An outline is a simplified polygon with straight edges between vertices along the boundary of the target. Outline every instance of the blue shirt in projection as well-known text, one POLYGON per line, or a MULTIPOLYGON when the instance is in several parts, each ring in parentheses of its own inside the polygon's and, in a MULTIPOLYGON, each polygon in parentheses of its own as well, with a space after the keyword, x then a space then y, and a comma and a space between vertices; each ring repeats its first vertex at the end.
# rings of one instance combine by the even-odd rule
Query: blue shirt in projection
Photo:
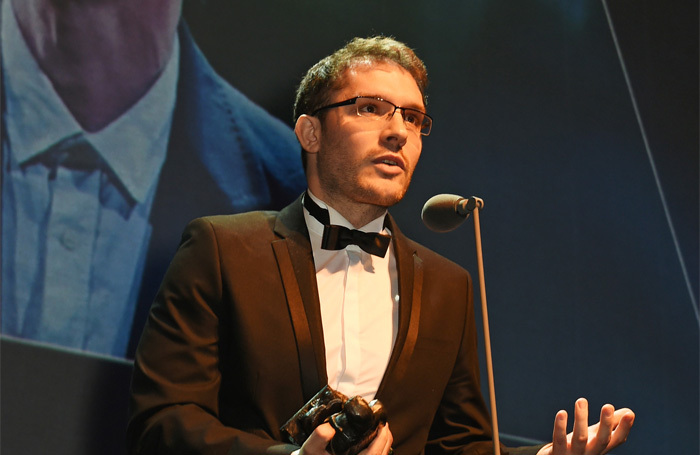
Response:
POLYGON ((2 331, 6 334, 121 357, 125 354, 151 230, 149 216, 159 175, 165 159, 176 97, 179 57, 177 36, 171 59, 151 89, 123 115, 97 133, 86 133, 72 116, 32 56, 21 35, 8 1, 2 3, 2 59, 5 100, 3 147, 2 216, 2 331))

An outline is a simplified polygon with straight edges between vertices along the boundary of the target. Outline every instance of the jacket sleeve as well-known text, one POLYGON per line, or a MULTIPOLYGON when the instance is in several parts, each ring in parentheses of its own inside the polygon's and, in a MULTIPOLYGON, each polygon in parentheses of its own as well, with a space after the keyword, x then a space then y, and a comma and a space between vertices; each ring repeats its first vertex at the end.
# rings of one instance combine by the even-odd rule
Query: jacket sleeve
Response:
POLYGON ((222 295, 221 258, 215 233, 210 223, 200 219, 190 223, 184 234, 179 248, 169 268, 153 305, 135 357, 131 389, 130 420, 127 432, 127 445, 131 454, 239 454, 290 453, 298 447, 279 443, 262 432, 246 431, 224 425, 219 416, 219 396, 222 378, 219 362, 219 323, 222 295))

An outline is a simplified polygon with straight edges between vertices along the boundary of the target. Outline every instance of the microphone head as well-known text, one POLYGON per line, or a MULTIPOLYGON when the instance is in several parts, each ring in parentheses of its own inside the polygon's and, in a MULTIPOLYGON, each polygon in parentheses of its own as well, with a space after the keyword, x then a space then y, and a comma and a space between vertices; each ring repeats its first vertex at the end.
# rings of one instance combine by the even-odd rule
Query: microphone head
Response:
POLYGON ((430 198, 424 205, 422 210, 421 217, 425 225, 430 229, 437 232, 447 232, 455 229, 465 221, 468 214, 464 215, 458 211, 458 204, 465 199, 461 196, 450 194, 440 194, 430 198))

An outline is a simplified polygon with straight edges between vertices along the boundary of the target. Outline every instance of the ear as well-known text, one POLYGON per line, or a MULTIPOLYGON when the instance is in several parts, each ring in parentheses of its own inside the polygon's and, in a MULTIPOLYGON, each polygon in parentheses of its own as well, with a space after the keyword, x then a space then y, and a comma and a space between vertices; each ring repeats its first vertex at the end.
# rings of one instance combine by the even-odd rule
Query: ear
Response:
POLYGON ((320 141, 321 125, 318 118, 304 114, 297 119, 294 130, 301 147, 309 153, 317 153, 320 147, 320 141))

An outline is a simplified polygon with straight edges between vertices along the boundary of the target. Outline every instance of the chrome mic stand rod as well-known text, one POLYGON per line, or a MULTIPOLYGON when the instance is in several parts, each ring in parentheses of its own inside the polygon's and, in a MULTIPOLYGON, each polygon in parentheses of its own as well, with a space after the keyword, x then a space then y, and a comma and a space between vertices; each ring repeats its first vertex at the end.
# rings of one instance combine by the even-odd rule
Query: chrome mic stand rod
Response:
POLYGON ((488 385, 491 413, 491 420, 493 429, 494 455, 500 455, 500 445, 495 394, 494 378, 488 317, 486 293, 482 249, 479 216, 479 212, 483 205, 483 200, 475 197, 471 197, 476 200, 476 202, 473 212, 477 259, 483 328, 485 344, 485 353, 487 368, 488 385))

